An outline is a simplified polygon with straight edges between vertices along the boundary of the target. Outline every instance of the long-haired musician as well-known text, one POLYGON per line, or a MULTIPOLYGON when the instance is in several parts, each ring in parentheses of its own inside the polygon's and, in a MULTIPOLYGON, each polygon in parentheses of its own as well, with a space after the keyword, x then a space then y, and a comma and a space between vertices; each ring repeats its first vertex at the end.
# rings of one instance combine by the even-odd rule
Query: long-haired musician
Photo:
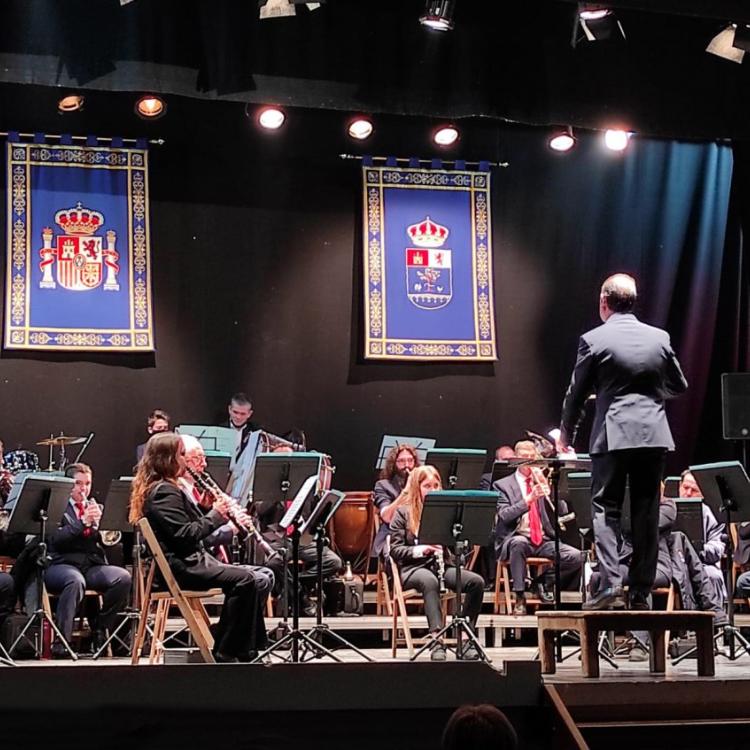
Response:
MULTIPOLYGON (((446 588, 455 591, 457 582, 456 568, 448 558, 447 550, 439 546, 419 543, 419 529, 424 501, 427 493, 442 489, 440 475, 433 466, 425 465, 415 469, 410 473, 406 486, 398 499, 398 506, 390 525, 390 554, 399 567, 404 587, 417 589, 422 594, 430 633, 436 633, 444 625, 440 603, 440 591, 438 557, 442 552, 444 563, 443 579, 446 588)), ((463 613, 474 628, 483 602, 484 579, 474 572, 462 570, 461 581, 465 599, 463 613)), ((442 643, 437 640, 431 651, 431 660, 444 661, 447 654, 442 643)), ((480 659, 479 654, 472 643, 467 642, 461 655, 463 659, 471 660, 480 659)))
POLYGON ((382 552, 390 530, 389 525, 398 507, 395 502, 405 487, 410 472, 421 464, 415 447, 409 444, 398 444, 391 448, 386 456, 383 468, 373 490, 372 499, 380 518, 380 523, 377 534, 374 540, 371 555, 377 558, 382 552))
POLYGON ((221 496, 214 502, 213 508, 204 515, 181 491, 178 481, 185 470, 184 448, 179 437, 173 433, 159 433, 149 440, 133 482, 130 505, 130 521, 135 523, 144 517, 148 519, 179 585, 198 591, 220 586, 224 591, 225 598, 215 636, 214 655, 218 662, 252 661, 267 644, 263 614, 265 601, 273 585, 273 573, 264 567, 223 564, 205 549, 204 540, 228 521, 231 512, 229 502, 221 496))

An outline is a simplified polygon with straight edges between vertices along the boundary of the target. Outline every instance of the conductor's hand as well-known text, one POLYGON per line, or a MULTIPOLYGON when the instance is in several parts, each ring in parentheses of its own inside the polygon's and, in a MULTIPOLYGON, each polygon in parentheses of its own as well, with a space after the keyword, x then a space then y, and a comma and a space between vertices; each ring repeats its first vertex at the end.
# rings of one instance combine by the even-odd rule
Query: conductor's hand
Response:
POLYGON ((213 503, 213 508, 216 510, 226 519, 230 516, 230 505, 229 500, 221 496, 213 503))
POLYGON ((570 454, 574 452, 570 445, 564 442, 559 438, 555 442, 556 450, 558 455, 565 455, 570 454))

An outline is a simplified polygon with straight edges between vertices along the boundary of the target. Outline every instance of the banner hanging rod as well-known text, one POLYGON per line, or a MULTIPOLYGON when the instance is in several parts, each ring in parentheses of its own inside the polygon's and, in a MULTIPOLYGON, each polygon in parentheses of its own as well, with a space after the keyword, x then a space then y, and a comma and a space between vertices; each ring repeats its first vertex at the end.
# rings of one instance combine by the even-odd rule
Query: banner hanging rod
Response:
MULTIPOLYGON (((152 145, 165 145, 165 139, 149 139, 147 142, 152 145)), ((34 133, 29 133, 19 132, 17 134, 19 138, 33 138, 38 134, 34 133)), ((74 135, 69 137, 74 141, 84 141, 88 140, 88 136, 80 136, 74 135)), ((111 142, 116 139, 112 137, 96 137, 96 140, 102 142, 111 142)), ((64 136, 60 134, 44 134, 45 138, 56 139, 60 139, 64 136)), ((140 139, 132 138, 122 138, 122 143, 131 143, 135 144, 140 139)), ((0 131, 0 137, 6 137, 10 134, 5 131, 0 131)))
MULTIPOLYGON (((345 160, 362 160, 364 157, 360 155, 341 153, 338 158, 345 160)), ((489 166, 505 168, 509 166, 509 162, 496 162, 486 161, 489 166)), ((394 160, 398 163, 409 163, 413 161, 411 158, 402 157, 398 157, 394 160)), ((375 157, 370 157, 373 162, 385 162, 391 157, 384 157, 379 156, 375 157)), ((477 166, 482 162, 474 161, 470 161, 458 160, 463 161, 466 166, 477 166)), ((433 159, 415 159, 419 164, 431 164, 433 159)), ((444 164, 456 164, 457 160, 448 160, 435 157, 444 164)))

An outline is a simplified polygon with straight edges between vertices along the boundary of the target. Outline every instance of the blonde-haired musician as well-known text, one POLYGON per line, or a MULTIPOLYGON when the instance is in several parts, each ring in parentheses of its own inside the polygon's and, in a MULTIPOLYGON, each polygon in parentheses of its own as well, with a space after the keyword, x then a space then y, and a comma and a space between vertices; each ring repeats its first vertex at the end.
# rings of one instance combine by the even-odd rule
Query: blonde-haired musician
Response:
MULTIPOLYGON (((404 490, 392 505, 396 510, 391 522, 390 554, 398 565, 404 587, 417 589, 422 594, 430 633, 436 633, 444 625, 440 603, 440 588, 436 553, 442 553, 444 561, 444 583, 447 589, 456 590, 456 569, 444 548, 433 545, 419 543, 419 529, 424 501, 428 493, 442 489, 440 475, 432 465, 416 467, 410 474, 404 490)), ((461 577, 462 589, 465 595, 463 613, 474 629, 481 608, 484 586, 484 579, 474 572, 463 570, 461 577)), ((437 640, 431 651, 431 660, 443 662, 446 658, 445 646, 437 640)), ((460 657, 466 660, 479 660, 480 655, 472 643, 467 642, 460 657)))

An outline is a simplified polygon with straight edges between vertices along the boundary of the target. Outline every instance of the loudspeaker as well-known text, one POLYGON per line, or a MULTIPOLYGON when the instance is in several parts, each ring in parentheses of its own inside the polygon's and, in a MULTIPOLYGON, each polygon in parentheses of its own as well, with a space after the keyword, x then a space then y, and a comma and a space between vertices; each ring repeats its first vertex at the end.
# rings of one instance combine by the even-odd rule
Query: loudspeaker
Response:
POLYGON ((723 433, 724 440, 745 440, 750 439, 750 373, 723 373, 721 377, 723 433))

